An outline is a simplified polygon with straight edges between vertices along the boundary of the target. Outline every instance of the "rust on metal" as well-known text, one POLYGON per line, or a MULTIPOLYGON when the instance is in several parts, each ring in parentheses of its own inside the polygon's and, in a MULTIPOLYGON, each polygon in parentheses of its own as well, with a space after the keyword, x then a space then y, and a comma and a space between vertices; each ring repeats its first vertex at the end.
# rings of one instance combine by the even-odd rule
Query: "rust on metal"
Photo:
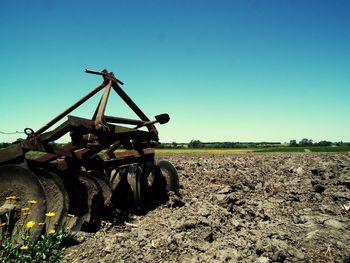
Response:
MULTIPOLYGON (((61 227, 73 231, 78 230, 85 224, 90 224, 112 207, 112 203, 117 207, 123 209, 129 206, 139 208, 141 204, 149 202, 150 206, 154 205, 153 197, 158 196, 158 203, 164 199, 164 192, 167 188, 160 189, 161 184, 154 182, 167 180, 158 178, 163 176, 155 160, 155 152, 154 147, 160 142, 155 124, 166 124, 170 119, 168 114, 162 114, 155 116, 154 121, 147 117, 121 87, 124 83, 116 78, 112 72, 86 70, 86 73, 102 76, 104 81, 99 85, 42 127, 35 131, 30 128, 25 129, 26 139, 19 141, 0 151, 0 180, 9 180, 8 169, 21 169, 22 173, 15 177, 13 182, 0 183, 0 193, 11 192, 11 187, 21 189, 23 181, 28 180, 25 176, 29 174, 33 177, 32 190, 41 198, 40 202, 47 203, 47 207, 52 207, 56 205, 60 208, 58 218, 67 218, 67 214, 75 214, 75 218, 66 223, 60 222, 61 227), (133 119, 116 116, 105 115, 106 108, 113 89, 139 118, 133 119), (68 115, 95 95, 103 90, 102 95, 91 119, 68 115), (54 183, 55 191, 62 197, 59 205, 50 191, 50 186, 54 183), (70 136, 70 142, 57 145, 56 141, 61 139, 65 136, 70 136), (33 154, 33 150, 41 152, 33 154)), ((7 208, 0 198, 0 210, 7 208)), ((174 179, 178 181, 177 174, 173 172, 174 179)))
MULTIPOLYGON (((103 76, 103 82, 75 103, 35 132, 29 128, 26 129, 27 139, 4 150, 0 153, 0 164, 13 159, 23 156, 23 153, 31 150, 45 152, 46 154, 42 156, 34 158, 29 158, 31 162, 45 163, 62 157, 69 158, 69 165, 75 167, 81 164, 82 159, 93 156, 104 150, 109 161, 113 160, 130 159, 131 157, 138 158, 145 154, 150 154, 149 148, 157 145, 159 140, 158 136, 158 132, 154 124, 159 123, 166 123, 169 119, 168 114, 163 114, 156 116, 156 120, 151 121, 125 92, 121 87, 125 83, 115 78, 113 73, 106 70, 99 72, 98 71, 86 70, 87 73, 103 76), (140 119, 132 119, 113 116, 106 116, 105 111, 112 88, 119 95, 130 108, 140 119), (74 110, 102 90, 104 91, 92 119, 87 119, 75 116, 67 116, 74 110), (69 134, 71 138, 71 142, 59 147, 53 147, 52 143, 66 135, 69 134), (65 117, 68 119, 50 131, 46 131, 65 117), (134 128, 121 126, 116 124, 121 124, 134 125, 134 128), (129 150, 126 152, 121 152, 115 151, 117 148, 129 150), (139 130, 142 127, 147 127, 149 131, 139 130)), ((94 159, 94 161, 99 160, 105 159, 94 159)))

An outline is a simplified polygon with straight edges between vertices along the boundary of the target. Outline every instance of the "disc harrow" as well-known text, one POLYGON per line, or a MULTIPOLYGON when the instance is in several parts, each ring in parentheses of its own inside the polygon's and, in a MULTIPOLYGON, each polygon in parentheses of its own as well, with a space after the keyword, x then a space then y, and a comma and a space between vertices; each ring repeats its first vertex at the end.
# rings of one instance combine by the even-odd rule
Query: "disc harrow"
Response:
MULTIPOLYGON (((41 128, 35 131, 29 127, 25 129, 26 139, 16 141, 8 147, 0 150, 0 224, 6 225, 6 232, 15 233, 19 227, 28 225, 34 243, 43 232, 49 232, 53 230, 78 231, 85 227, 98 226, 101 219, 111 216, 116 208, 135 212, 146 211, 167 200, 169 190, 179 194, 179 179, 176 169, 169 161, 161 160, 156 162, 154 147, 160 142, 155 124, 166 124, 170 119, 168 114, 155 115, 155 120, 150 120, 124 91, 120 86, 124 84, 111 73, 106 70, 99 72, 86 69, 87 73, 103 76, 103 82, 94 89, 41 128), (105 115, 105 111, 109 96, 113 89, 138 117, 138 119, 132 119, 105 115), (100 91, 102 95, 91 119, 68 115, 73 111, 100 91), (54 142, 66 135, 70 135, 70 143, 58 144, 54 142)), ((5 233, 0 228, 0 243, 5 233)))

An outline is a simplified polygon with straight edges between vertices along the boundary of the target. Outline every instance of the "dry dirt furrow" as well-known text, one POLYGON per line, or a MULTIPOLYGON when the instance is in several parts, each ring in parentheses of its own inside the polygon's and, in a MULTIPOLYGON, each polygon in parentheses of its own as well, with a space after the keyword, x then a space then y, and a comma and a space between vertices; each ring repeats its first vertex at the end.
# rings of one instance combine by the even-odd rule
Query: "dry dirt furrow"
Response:
POLYGON ((180 175, 182 200, 172 197, 168 203, 142 216, 132 216, 128 223, 118 224, 108 224, 97 233, 79 233, 80 244, 66 248, 65 262, 350 262, 350 156, 346 154, 297 153, 289 154, 262 154, 253 153, 249 154, 215 155, 176 155, 163 157, 174 163, 180 175))

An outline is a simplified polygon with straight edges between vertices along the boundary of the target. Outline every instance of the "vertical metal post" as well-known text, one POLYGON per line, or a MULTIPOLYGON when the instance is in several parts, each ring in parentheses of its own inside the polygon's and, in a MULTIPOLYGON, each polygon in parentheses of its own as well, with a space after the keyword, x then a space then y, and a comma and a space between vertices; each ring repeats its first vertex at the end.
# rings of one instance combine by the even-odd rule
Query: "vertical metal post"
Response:
POLYGON ((34 133, 34 136, 41 134, 57 122, 59 121, 68 114, 74 110, 97 93, 106 86, 105 82, 104 82, 98 86, 93 90, 70 107, 53 119, 41 128, 34 133))
POLYGON ((110 79, 106 87, 101 99, 97 113, 96 118, 94 121, 95 123, 95 125, 102 124, 104 123, 104 114, 106 106, 109 96, 111 88, 112 82, 112 80, 110 79))

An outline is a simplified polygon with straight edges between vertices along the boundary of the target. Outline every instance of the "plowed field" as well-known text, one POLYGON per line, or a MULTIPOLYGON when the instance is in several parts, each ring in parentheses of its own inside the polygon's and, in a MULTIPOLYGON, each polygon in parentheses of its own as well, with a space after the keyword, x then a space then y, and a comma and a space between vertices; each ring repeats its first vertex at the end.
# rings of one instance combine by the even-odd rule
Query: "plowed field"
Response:
POLYGON ((160 157, 171 161, 177 168, 180 176, 182 197, 171 196, 169 202, 143 215, 126 215, 117 223, 105 222, 103 227, 96 233, 80 232, 77 236, 78 244, 66 248, 64 262, 71 262, 350 262, 350 155, 338 153, 244 153, 225 155, 177 155, 160 157))

